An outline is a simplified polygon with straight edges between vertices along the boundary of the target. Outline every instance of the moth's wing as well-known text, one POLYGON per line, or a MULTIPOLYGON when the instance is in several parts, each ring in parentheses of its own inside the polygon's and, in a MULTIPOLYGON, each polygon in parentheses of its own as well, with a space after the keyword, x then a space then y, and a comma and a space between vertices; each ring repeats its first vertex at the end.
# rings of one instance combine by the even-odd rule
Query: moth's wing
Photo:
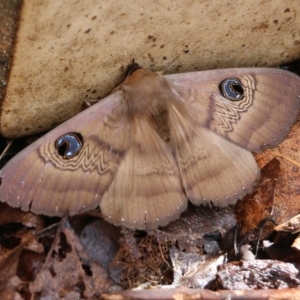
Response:
POLYGON ((197 205, 213 203, 218 206, 224 206, 235 203, 238 199, 251 191, 256 181, 260 176, 260 172, 252 153, 227 140, 193 120, 197 117, 194 112, 184 105, 171 105, 169 111, 170 133, 170 141, 181 174, 182 184, 187 196, 191 202, 197 205))
POLYGON ((174 91, 180 95, 183 101, 191 104, 193 108, 198 114, 198 121, 205 127, 248 150, 258 152, 268 148, 273 147, 282 142, 289 131, 298 114, 300 103, 300 78, 292 73, 278 69, 272 68, 250 68, 238 69, 227 69, 188 73, 169 75, 165 76, 171 85, 174 91), (237 78, 241 81, 244 97, 240 100, 236 101, 228 100, 221 91, 220 85, 225 80, 230 78, 237 78))
POLYGON ((114 180, 105 194, 101 202, 100 206, 102 213, 107 220, 115 224, 138 229, 151 229, 165 225, 179 217, 180 213, 186 209, 187 203, 187 198, 183 191, 178 168, 170 150, 167 145, 158 135, 153 128, 149 121, 143 118, 136 118, 132 121, 131 128, 131 145, 120 165, 114 180))
POLYGON ((123 159, 128 146, 128 123, 123 114, 123 100, 121 92, 116 92, 51 131, 22 151, 4 166, 0 173, 1 180, 0 193, 0 200, 16 207, 20 207, 24 210, 31 210, 36 213, 61 216, 67 214, 74 214, 92 209, 99 205, 101 198, 115 177, 116 170, 123 159), (61 136, 69 132, 81 134, 83 140, 82 148, 78 154, 72 158, 66 159, 59 155, 56 145, 56 140, 61 136))

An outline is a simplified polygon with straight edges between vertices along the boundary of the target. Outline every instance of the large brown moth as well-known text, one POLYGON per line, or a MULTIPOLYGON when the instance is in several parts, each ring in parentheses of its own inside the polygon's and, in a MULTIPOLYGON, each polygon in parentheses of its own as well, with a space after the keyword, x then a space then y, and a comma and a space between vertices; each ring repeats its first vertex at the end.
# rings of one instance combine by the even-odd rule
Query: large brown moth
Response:
POLYGON ((166 76, 140 68, 137 64, 132 64, 127 78, 111 95, 51 131, 18 154, 1 171, 0 200, 21 209, 52 216, 72 215, 94 209, 99 205, 105 219, 114 224, 139 229, 151 229, 164 225, 177 218, 186 209, 188 200, 197 205, 212 203, 217 206, 231 205, 251 190, 261 174, 251 151, 258 152, 277 145, 285 138, 296 118, 300 104, 300 79, 296 75, 279 69, 265 68, 228 69, 176 74, 166 76))

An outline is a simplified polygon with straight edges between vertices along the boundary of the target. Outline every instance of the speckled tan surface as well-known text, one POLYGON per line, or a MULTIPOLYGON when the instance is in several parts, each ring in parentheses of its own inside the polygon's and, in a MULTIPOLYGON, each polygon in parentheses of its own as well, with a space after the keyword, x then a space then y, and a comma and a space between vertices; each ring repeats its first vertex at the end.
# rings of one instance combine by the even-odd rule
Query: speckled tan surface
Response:
POLYGON ((14 41, 15 36, 17 29, 19 14, 22 0, 9 1, 5 0, 0 0, 0 102, 3 97, 6 89, 8 76, 9 75, 10 65, 12 57, 14 41))
POLYGON ((66 0, 59 1, 41 0, 26 0, 24 4, 12 68, 5 98, 2 104, 1 123, 0 133, 8 137, 15 137, 48 129, 55 124, 64 121, 81 110, 84 99, 92 99, 105 96, 120 82, 124 68, 133 58, 143 66, 155 70, 165 69, 177 58, 169 73, 215 68, 253 66, 270 66, 289 61, 300 57, 300 0, 265 0, 254 2, 250 0, 225 1, 221 0, 151 1, 120 1, 88 0, 84 1, 66 0))

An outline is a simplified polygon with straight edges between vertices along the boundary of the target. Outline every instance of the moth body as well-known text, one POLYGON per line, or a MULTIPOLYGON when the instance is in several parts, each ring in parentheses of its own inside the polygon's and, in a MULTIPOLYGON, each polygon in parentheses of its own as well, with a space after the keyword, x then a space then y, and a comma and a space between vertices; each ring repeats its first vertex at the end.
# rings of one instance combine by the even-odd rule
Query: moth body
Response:
POLYGON ((300 78, 288 72, 270 68, 228 69, 168 75, 163 75, 136 67, 121 85, 109 96, 51 131, 25 149, 7 163, 1 171, 0 200, 25 210, 52 216, 72 215, 100 207, 103 217, 114 224, 139 229, 151 229, 163 226, 178 218, 187 207, 188 199, 194 204, 225 206, 234 203, 252 190, 260 175, 260 171, 252 154, 277 145, 285 138, 296 118, 300 107, 300 78))

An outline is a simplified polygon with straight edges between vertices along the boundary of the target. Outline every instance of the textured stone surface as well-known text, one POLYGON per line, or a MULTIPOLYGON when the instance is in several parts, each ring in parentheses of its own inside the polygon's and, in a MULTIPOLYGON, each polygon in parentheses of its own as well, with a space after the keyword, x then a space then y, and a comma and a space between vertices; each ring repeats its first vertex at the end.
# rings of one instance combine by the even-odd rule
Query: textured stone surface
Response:
POLYGON ((133 58, 144 67, 154 70, 164 70, 176 60, 167 73, 172 73, 217 68, 251 66, 272 66, 300 57, 300 2, 296 0, 264 0, 254 5, 252 0, 241 0, 233 2, 225 2, 221 0, 155 1, 109 1, 89 0, 85 1, 65 0, 60 1, 40 0, 29 0, 24 1, 12 68, 4 101, 1 108, 1 133, 8 137, 15 137, 45 130, 71 117, 80 111, 84 100, 104 97, 121 81, 124 68, 133 58))
POLYGON ((3 97, 6 89, 10 66, 13 50, 13 44, 15 36, 17 29, 18 19, 22 0, 9 1, 5 0, 0 0, 0 101, 3 97))

